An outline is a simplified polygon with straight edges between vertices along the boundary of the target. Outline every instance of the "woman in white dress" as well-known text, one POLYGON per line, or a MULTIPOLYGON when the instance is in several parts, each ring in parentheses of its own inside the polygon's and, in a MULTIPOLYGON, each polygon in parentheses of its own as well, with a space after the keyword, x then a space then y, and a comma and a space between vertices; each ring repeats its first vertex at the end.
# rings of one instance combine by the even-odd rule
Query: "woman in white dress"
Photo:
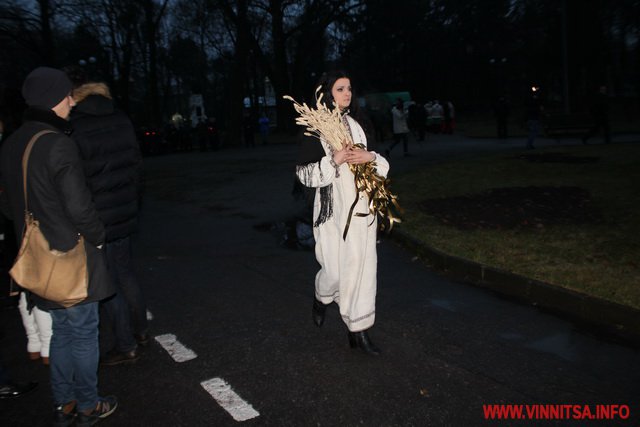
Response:
POLYGON ((364 192, 357 193, 353 174, 348 165, 375 162, 377 173, 386 177, 389 167, 387 160, 373 151, 369 151, 366 134, 363 125, 368 123, 357 107, 357 101, 352 94, 350 77, 342 71, 323 75, 321 83, 324 103, 332 109, 334 103, 345 112, 343 120, 351 135, 353 143, 340 150, 334 150, 327 141, 307 137, 301 144, 301 152, 296 169, 297 177, 304 186, 315 189, 313 216, 316 258, 321 267, 315 278, 315 296, 312 313, 314 322, 319 328, 323 323, 327 305, 334 302, 338 304, 341 316, 349 331, 349 343, 352 348, 358 348, 368 354, 377 355, 381 351, 372 343, 367 331, 375 322, 375 302, 377 283, 377 253, 376 249, 377 217, 369 212, 369 200, 364 192), (362 144, 365 148, 356 148, 355 144, 362 144))

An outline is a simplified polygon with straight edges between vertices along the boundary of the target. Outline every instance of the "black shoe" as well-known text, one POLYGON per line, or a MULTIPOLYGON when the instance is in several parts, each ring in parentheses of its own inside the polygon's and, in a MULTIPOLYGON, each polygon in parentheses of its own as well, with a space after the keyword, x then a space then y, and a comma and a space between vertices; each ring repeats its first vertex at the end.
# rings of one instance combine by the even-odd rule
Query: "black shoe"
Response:
POLYGON ((349 344, 352 349, 358 348, 367 354, 376 356, 380 354, 380 350, 374 345, 370 339, 366 330, 365 331, 355 332, 349 332, 349 344))
POLYGON ((108 352, 106 356, 99 363, 104 366, 111 366, 120 364, 131 363, 136 362, 139 358, 139 353, 137 349, 126 352, 112 351, 108 352))
POLYGON ((326 310, 326 305, 314 298, 312 310, 312 315, 314 323, 317 327, 321 327, 324 321, 326 310))
POLYGON ((134 336, 138 344, 145 347, 149 344, 150 338, 149 334, 147 333, 143 333, 145 334, 134 334, 134 336))
POLYGON ((114 396, 108 396, 100 399, 95 409, 88 414, 86 414, 81 411, 78 412, 76 418, 76 426, 80 427, 91 426, 112 414, 116 409, 118 405, 117 398, 114 396))
POLYGON ((10 382, 10 383, 0 386, 0 399, 5 399, 18 397, 28 393, 34 390, 38 386, 38 382, 10 382))
POLYGON ((75 422, 76 412, 76 402, 75 400, 66 404, 56 405, 54 409, 53 423, 51 424, 55 427, 64 427, 71 426, 75 422))

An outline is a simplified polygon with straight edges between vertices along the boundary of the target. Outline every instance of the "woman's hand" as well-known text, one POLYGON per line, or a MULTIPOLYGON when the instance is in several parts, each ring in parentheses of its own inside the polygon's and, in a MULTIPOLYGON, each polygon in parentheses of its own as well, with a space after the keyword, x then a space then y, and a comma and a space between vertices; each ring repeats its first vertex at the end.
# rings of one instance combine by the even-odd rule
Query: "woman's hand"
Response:
POLYGON ((347 157, 350 151, 351 150, 347 147, 348 148, 343 148, 342 150, 336 151, 333 152, 333 160, 337 165, 341 165, 347 161, 347 157))
POLYGON ((350 164, 361 164, 369 162, 375 160, 376 156, 375 154, 364 149, 358 148, 353 148, 349 150, 346 156, 346 161, 350 164))

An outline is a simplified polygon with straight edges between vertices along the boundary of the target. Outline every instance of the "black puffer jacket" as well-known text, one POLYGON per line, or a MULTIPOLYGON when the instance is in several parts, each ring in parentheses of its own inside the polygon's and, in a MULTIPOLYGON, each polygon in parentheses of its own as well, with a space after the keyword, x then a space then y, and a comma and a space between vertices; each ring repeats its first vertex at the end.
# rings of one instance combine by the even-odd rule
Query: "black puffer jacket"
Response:
MULTIPOLYGON (((31 137, 42 130, 51 130, 55 132, 44 135, 34 144, 28 164, 27 184, 29 209, 40 223, 40 228, 54 250, 68 251, 76 245, 78 232, 84 236, 88 263, 89 279, 88 298, 83 302, 95 302, 114 294, 113 285, 107 270, 104 252, 96 247, 105 243, 105 230, 92 201, 91 194, 86 184, 81 158, 76 144, 64 133, 69 131, 69 123, 50 110, 30 109, 25 114, 25 123, 3 143, 0 158, 3 205, 7 207, 5 212, 14 222, 16 236, 20 239, 24 226, 24 204, 22 166, 22 156, 31 137)), ((36 304, 42 309, 61 308, 58 304, 34 296, 36 304)))
POLYGON ((105 224, 107 243, 130 235, 137 230, 138 205, 140 192, 141 160, 140 150, 132 123, 125 114, 115 109, 111 100, 101 95, 90 95, 77 104, 71 115, 72 136, 78 145, 85 164, 85 174, 100 217, 105 224))

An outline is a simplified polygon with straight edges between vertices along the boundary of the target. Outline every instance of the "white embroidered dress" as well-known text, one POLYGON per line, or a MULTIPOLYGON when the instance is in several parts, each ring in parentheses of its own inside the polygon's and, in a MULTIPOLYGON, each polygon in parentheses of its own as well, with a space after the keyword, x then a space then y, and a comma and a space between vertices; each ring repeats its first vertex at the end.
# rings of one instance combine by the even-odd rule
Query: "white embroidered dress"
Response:
MULTIPOLYGON (((351 216, 351 220, 346 239, 343 239, 343 233, 348 220, 349 211, 356 197, 356 189, 353 175, 347 163, 340 165, 338 171, 331 164, 332 155, 330 147, 325 141, 321 141, 326 155, 318 162, 308 165, 312 169, 304 171, 298 168, 297 173, 298 178, 303 185, 316 188, 314 203, 314 223, 320 212, 320 188, 332 185, 332 202, 333 214, 323 223, 314 228, 316 258, 321 267, 315 278, 315 297, 324 304, 337 303, 343 320, 350 331, 355 332, 367 329, 373 325, 375 320, 375 304, 377 281, 377 220, 374 215, 356 216, 356 213, 369 213, 369 200, 365 193, 361 193, 351 216)), ((354 143, 367 146, 366 136, 362 128, 353 118, 346 115, 354 143)), ((389 162, 376 152, 376 168, 379 175, 386 177, 389 170, 389 162)))

